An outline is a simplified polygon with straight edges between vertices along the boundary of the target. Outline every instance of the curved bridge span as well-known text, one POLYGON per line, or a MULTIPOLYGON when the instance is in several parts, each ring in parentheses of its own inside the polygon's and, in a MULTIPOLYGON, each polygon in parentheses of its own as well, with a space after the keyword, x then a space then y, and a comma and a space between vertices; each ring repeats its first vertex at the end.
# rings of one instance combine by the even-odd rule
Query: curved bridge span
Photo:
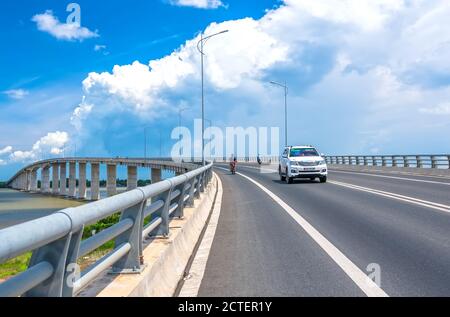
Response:
POLYGON ((127 190, 132 190, 137 188, 138 178, 137 167, 148 168, 152 171, 149 175, 153 184, 162 180, 162 170, 175 172, 177 176, 199 167, 196 164, 175 162, 169 159, 156 158, 154 159, 130 158, 63 158, 59 159, 52 159, 36 162, 23 168, 14 175, 7 183, 8 187, 19 190, 64 196, 72 198, 94 200, 100 200, 100 167, 106 164, 107 176, 107 192, 108 198, 117 194, 117 166, 127 166, 127 190), (90 166, 90 196, 87 195, 87 167, 90 166))

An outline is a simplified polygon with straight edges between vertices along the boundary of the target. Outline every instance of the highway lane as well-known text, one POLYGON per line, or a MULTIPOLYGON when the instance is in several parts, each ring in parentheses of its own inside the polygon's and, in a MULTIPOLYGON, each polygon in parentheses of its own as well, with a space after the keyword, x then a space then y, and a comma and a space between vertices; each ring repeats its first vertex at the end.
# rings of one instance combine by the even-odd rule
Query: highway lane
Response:
POLYGON ((443 204, 450 205, 450 179, 439 179, 427 177, 414 177, 402 175, 390 175, 370 173, 351 172, 347 171, 334 170, 330 172, 330 179, 337 181, 395 193, 403 195, 411 196, 416 198, 443 204))
MULTIPOLYGON (((240 166, 238 171, 263 185, 278 196, 304 218, 364 272, 372 262, 381 267, 381 287, 389 296, 450 296, 450 213, 332 184, 323 184, 299 181, 292 185, 279 182, 277 174, 262 174, 255 169, 240 166)), ((290 288, 292 284, 301 286, 310 269, 319 270, 327 260, 311 258, 307 252, 301 258, 304 262, 298 262, 289 255, 291 250, 308 241, 309 237, 295 239, 295 235, 303 233, 302 227, 279 221, 286 213, 273 205, 273 200, 255 186, 238 175, 233 177, 222 173, 222 180, 228 189, 223 193, 226 201, 241 199, 256 202, 250 207, 224 204, 216 237, 214 241, 201 289, 200 295, 231 295, 242 286, 253 293, 236 293, 243 295, 266 295, 260 291, 266 286, 251 278, 254 268, 258 268, 258 276, 272 276, 272 281, 278 281, 278 289, 285 287, 292 290, 289 295, 303 295, 301 288, 290 288), (269 258, 253 251, 255 245, 272 247, 278 255, 295 266, 296 271, 305 272, 296 279, 289 278, 289 274, 279 262, 271 263, 269 258), (246 226, 242 221, 252 224, 246 226)), ((397 179, 387 179, 396 182, 396 186, 386 185, 387 181, 377 182, 369 176, 330 173, 330 179, 356 183, 415 196, 431 184, 397 179)), ((308 283, 310 289, 309 294, 325 294, 314 289, 322 290, 324 283, 333 289, 340 284, 339 292, 349 284, 332 275, 319 279, 320 283, 308 283)), ((446 197, 441 193, 431 196, 419 196, 444 202, 446 197)), ((312 248, 321 249, 313 241, 312 248)), ((445 185, 432 184, 439 186, 449 188, 445 185)), ((342 270, 335 264, 336 269, 342 270)))
POLYGON ((242 177, 217 170, 223 184, 223 198, 221 215, 202 283, 198 296, 223 296, 227 297, 244 296, 364 296, 364 294, 351 280, 315 243, 280 207, 260 190, 242 177))

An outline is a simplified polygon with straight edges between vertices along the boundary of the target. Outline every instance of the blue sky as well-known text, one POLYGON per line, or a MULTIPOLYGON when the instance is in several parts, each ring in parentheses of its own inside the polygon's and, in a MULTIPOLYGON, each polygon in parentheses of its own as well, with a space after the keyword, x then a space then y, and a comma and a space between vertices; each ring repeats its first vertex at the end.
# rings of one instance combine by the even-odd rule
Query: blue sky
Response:
POLYGON ((21 166, 35 159, 74 154, 88 156, 143 156, 143 126, 149 126, 149 155, 159 156, 159 131, 162 131, 163 155, 168 155, 171 148, 170 132, 178 123, 177 108, 189 107, 183 115, 183 124, 191 127, 193 119, 200 116, 199 58, 194 46, 200 34, 229 29, 229 34, 208 42, 206 64, 206 115, 216 126, 283 126, 282 92, 268 84, 269 80, 287 81, 290 88, 290 144, 316 144, 326 154, 450 153, 450 88, 450 25, 447 18, 450 11, 446 1, 370 0, 283 0, 224 0, 216 7, 218 0, 163 0, 141 1, 77 1, 81 8, 81 27, 68 40, 65 26, 68 2, 19 0, 2 3, 0 22, 0 40, 2 44, 0 63, 0 179, 7 179, 21 166), (56 26, 44 27, 56 19, 61 23, 56 26), (209 3, 211 8, 197 8, 209 3))

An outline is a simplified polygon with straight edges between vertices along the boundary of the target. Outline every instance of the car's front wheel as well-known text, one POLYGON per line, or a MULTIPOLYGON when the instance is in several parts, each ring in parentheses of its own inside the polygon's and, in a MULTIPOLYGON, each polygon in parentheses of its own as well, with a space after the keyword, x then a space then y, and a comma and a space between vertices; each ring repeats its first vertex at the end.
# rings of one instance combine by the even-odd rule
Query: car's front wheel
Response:
POLYGON ((286 179, 285 175, 284 177, 281 171, 281 166, 279 166, 279 171, 280 181, 284 182, 286 179))
POLYGON ((293 177, 289 177, 288 170, 287 168, 286 170, 286 174, 284 175, 286 175, 285 179, 287 184, 293 184, 293 177))
POLYGON ((327 176, 322 176, 324 177, 320 177, 320 182, 322 183, 326 183, 327 181, 327 176))

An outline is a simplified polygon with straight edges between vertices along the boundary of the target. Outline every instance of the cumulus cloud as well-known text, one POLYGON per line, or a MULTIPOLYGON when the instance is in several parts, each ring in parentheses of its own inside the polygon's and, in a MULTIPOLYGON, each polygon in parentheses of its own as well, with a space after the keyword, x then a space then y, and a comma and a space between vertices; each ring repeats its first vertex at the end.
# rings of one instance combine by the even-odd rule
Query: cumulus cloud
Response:
POLYGON ((18 100, 25 98, 28 94, 29 96, 29 92, 23 89, 11 89, 13 90, 8 90, 3 92, 3 94, 7 95, 10 98, 18 100))
POLYGON ((11 153, 13 149, 11 146, 6 146, 5 148, 1 149, 0 150, 0 156, 11 153))
POLYGON ((169 3, 173 5, 178 6, 193 7, 203 9, 216 9, 224 6, 223 2, 220 0, 169 0, 169 3))
POLYGON ((434 107, 425 108, 421 108, 420 111, 423 113, 425 113, 437 115, 450 115, 450 102, 446 102, 448 103, 442 103, 434 107))
POLYGON ((13 148, 9 146, 6 148, 10 154, 8 160, 9 163, 25 163, 41 159, 42 157, 51 155, 52 156, 60 155, 64 151, 64 147, 68 144, 69 140, 69 136, 67 132, 56 131, 56 132, 49 133, 45 136, 41 138, 34 144, 30 150, 23 151, 19 150, 13 151, 13 148))
POLYGON ((85 27, 83 27, 76 23, 64 23, 60 22, 58 18, 54 16, 52 10, 48 10, 44 13, 33 16, 32 21, 36 23, 39 30, 50 34, 56 38, 60 40, 64 40, 71 41, 77 40, 82 41, 86 39, 98 37, 99 36, 97 31, 92 31, 85 27))
MULTIPOLYGON (((450 100, 450 25, 446 19, 450 12, 450 6, 443 0, 424 1, 388 0, 286 0, 280 7, 269 11, 259 20, 249 18, 210 24, 204 31, 205 36, 227 29, 231 32, 209 40, 205 47, 205 69, 209 110, 220 114, 219 119, 234 124, 282 124, 279 91, 271 88, 267 83, 271 80, 286 80, 290 88, 290 106, 302 110, 302 115, 291 117, 291 126, 302 126, 302 132, 294 135, 292 142, 303 143, 305 139, 322 144, 331 152, 368 152, 375 148, 382 153, 398 146, 407 146, 415 131, 421 131, 438 124, 423 117, 423 112, 447 112, 447 105, 431 109, 430 104, 440 105, 443 100, 450 100), (330 142, 328 133, 318 133, 317 122, 301 119, 317 116, 318 110, 326 128, 333 132, 334 139, 330 142)), ((181 101, 188 104, 199 104, 200 57, 196 47, 200 34, 167 56, 145 63, 137 61, 129 65, 116 65, 111 72, 91 73, 82 83, 86 98, 73 114, 72 121, 78 130, 95 125, 96 133, 102 128, 101 120, 110 120, 116 113, 153 118, 175 109, 181 101)), ((419 132, 418 138, 425 138, 426 134, 419 132)))

